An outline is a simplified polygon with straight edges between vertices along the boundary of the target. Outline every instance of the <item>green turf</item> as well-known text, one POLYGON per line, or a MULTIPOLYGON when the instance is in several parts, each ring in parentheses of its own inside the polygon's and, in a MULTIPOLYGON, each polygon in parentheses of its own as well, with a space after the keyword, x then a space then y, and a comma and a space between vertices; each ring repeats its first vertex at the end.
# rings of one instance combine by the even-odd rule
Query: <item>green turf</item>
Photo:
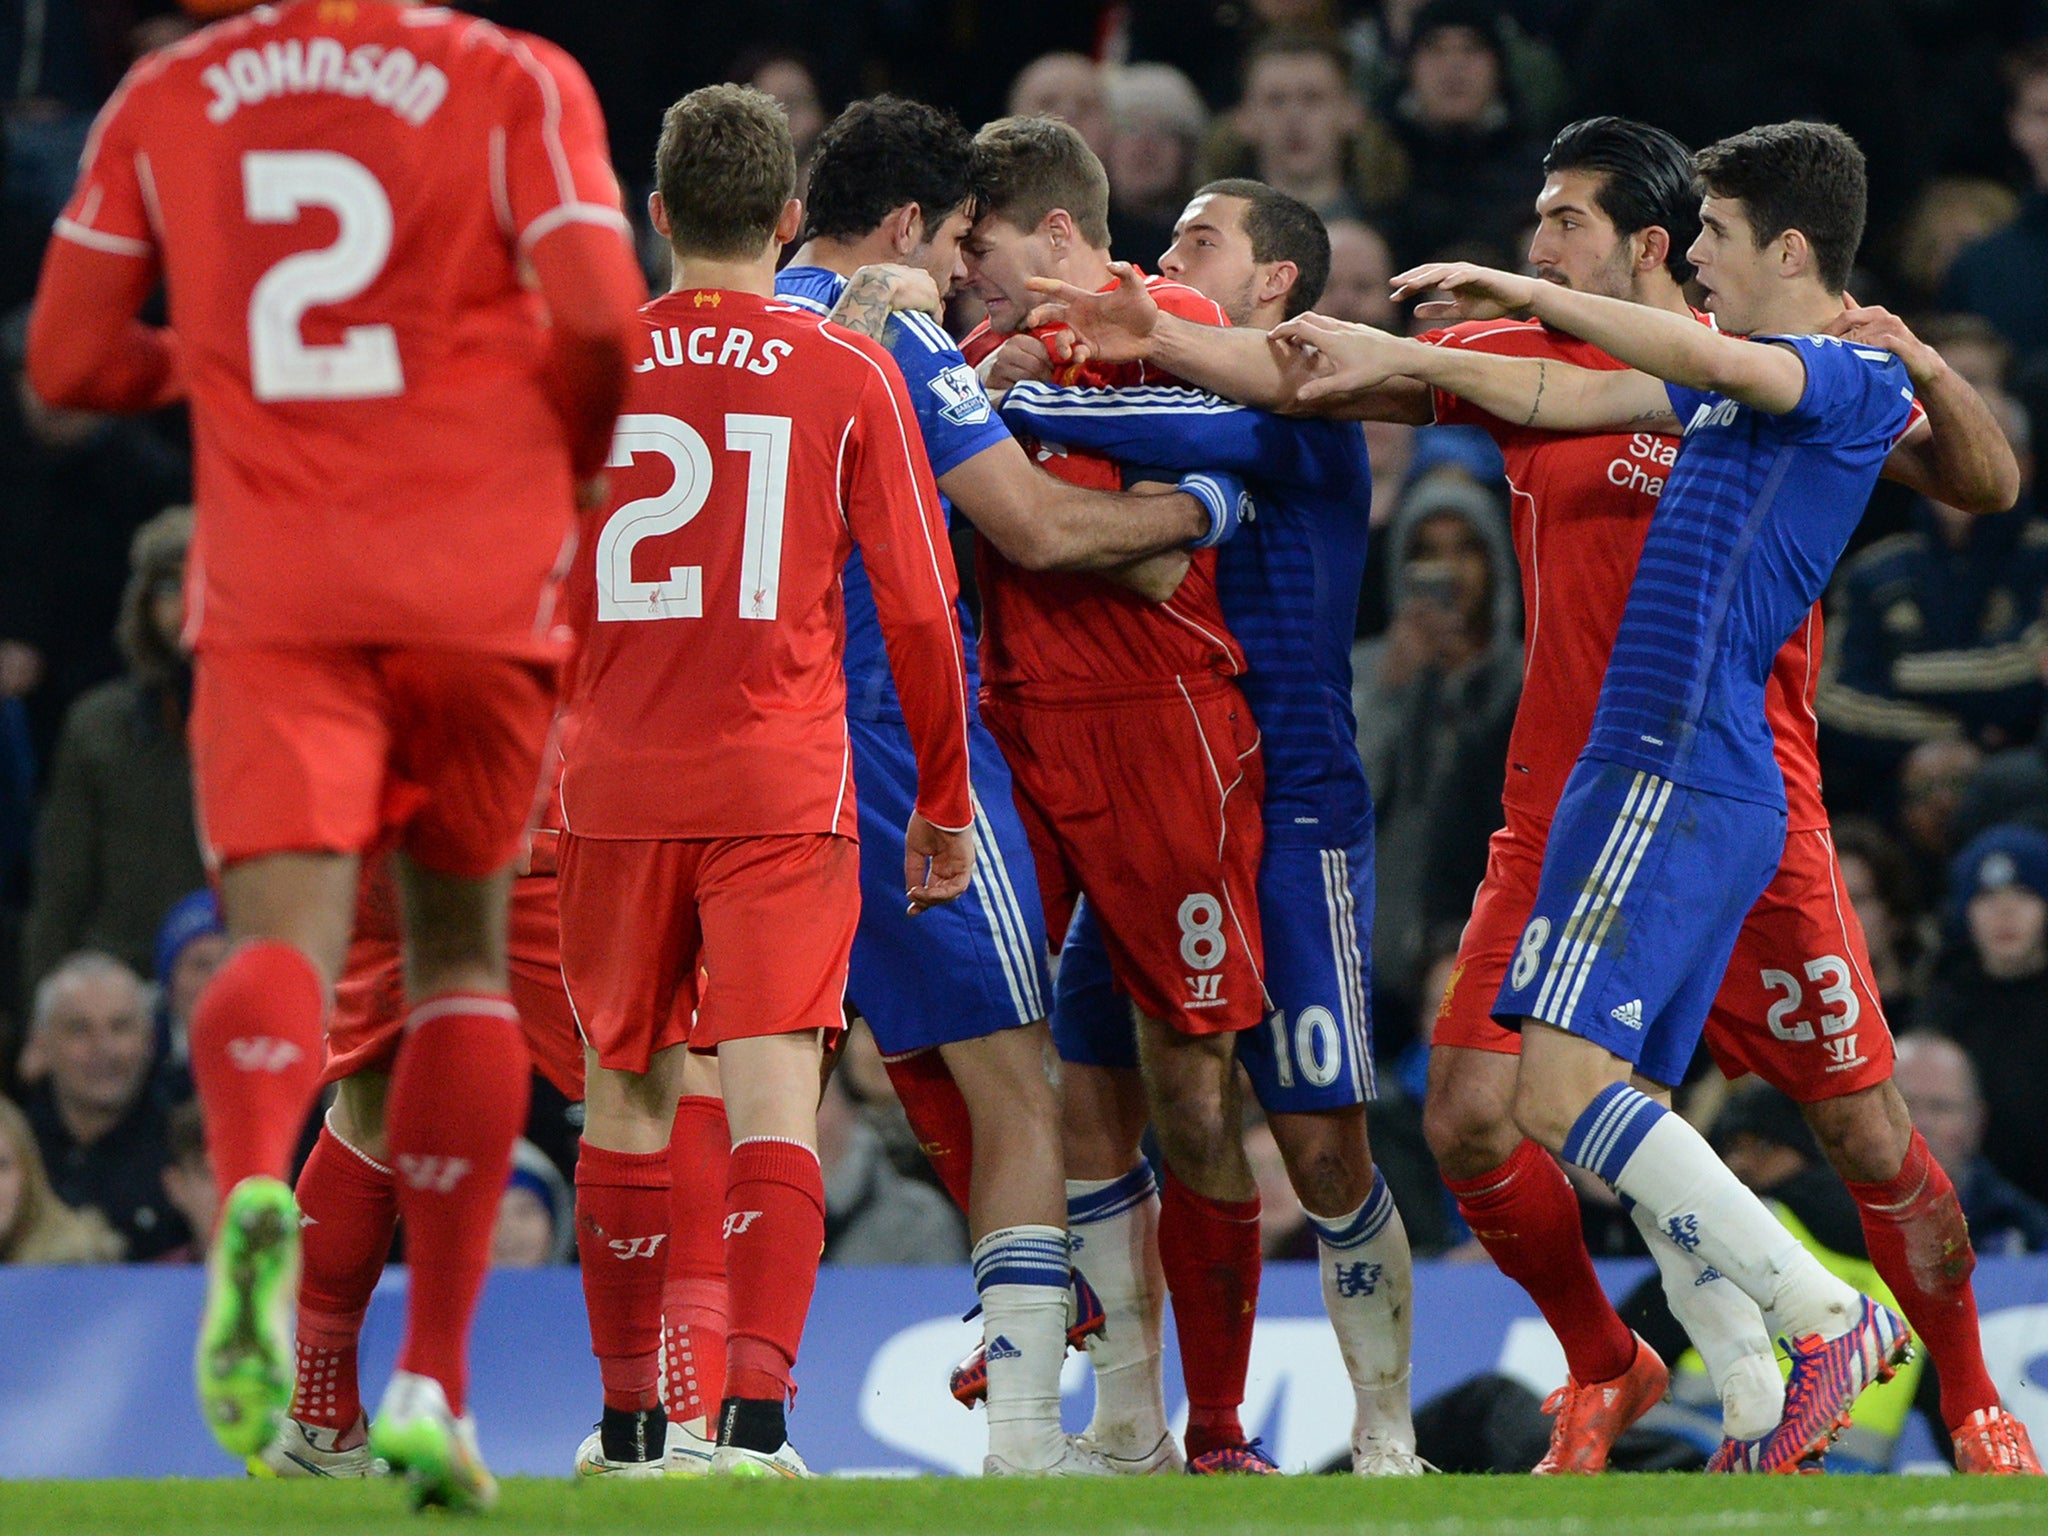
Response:
MULTIPOLYGON (((1209 1480, 1174 1478, 1030 1483, 935 1479, 736 1484, 703 1480, 591 1485, 539 1480, 508 1480, 499 1512, 478 1527, 503 1536, 709 1531, 725 1536, 755 1533, 939 1533, 943 1536, 1112 1536, 1243 1536, 1270 1531, 1305 1536, 1656 1536, 1834 1532, 1860 1536, 1963 1536, 1967 1533, 2032 1536, 2048 1533, 2048 1485, 2031 1480, 1855 1477, 1752 1479, 1671 1475, 1540 1481, 1524 1477, 1360 1481, 1341 1477, 1209 1480)), ((243 1533, 367 1536, 420 1529, 393 1483, 164 1482, 0 1483, 0 1532, 7 1536, 239 1536, 243 1533)))

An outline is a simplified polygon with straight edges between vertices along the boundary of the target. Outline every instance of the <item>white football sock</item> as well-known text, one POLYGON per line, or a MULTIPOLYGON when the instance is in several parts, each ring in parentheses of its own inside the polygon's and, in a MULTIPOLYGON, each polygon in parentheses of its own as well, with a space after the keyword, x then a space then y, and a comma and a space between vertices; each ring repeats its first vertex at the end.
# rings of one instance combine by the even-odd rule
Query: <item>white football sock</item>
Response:
POLYGON ((1566 1137, 1565 1159, 1598 1174, 1615 1190, 1643 1207, 1642 1213, 1674 1243, 1736 1283, 1793 1338, 1813 1334, 1829 1340, 1850 1332, 1861 1317, 1861 1295, 1827 1271, 1715 1155, 1704 1138, 1681 1118, 1626 1084, 1613 1084, 1596 1096, 1566 1137))
POLYGON ((1066 1451, 1060 1423, 1060 1377, 1064 1362, 1070 1300, 1068 1240, 1064 1229, 1045 1225, 1019 1225, 990 1232, 975 1245, 972 1258, 983 1310, 984 1346, 988 1375, 986 1404, 990 1452, 1020 1471, 1052 1466, 1066 1451))
POLYGON ((1107 1320, 1103 1333, 1090 1341, 1088 1352, 1095 1376, 1096 1398, 1088 1434, 1095 1447, 1108 1455, 1133 1459, 1150 1455, 1168 1433, 1162 1376, 1165 1282, 1158 1249, 1159 1199, 1150 1164, 1142 1162, 1120 1179, 1104 1181, 1070 1180, 1066 1184, 1073 1263, 1099 1295, 1107 1320))
POLYGON ((1737 1440, 1756 1440, 1768 1433, 1782 1417, 1784 1392, 1770 1331, 1755 1302, 1724 1275, 1677 1246, 1639 1206, 1628 1201, 1629 1210, 1659 1268, 1664 1293, 1673 1314, 1700 1353, 1722 1403, 1724 1435, 1737 1440))
POLYGON ((1375 1169, 1375 1184, 1366 1201, 1354 1213, 1326 1220, 1303 1211, 1317 1235, 1322 1296, 1355 1392, 1354 1453, 1369 1438, 1413 1452, 1415 1441, 1409 1394, 1412 1323, 1412 1260, 1408 1238, 1384 1178, 1375 1169))

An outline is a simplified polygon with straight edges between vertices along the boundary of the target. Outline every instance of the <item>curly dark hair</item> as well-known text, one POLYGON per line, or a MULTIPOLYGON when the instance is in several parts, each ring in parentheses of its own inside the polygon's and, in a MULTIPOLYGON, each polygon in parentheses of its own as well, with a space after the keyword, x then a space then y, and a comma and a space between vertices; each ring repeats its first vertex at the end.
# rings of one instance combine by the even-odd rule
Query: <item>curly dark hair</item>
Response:
POLYGON ((973 202, 973 139, 952 112, 888 94, 850 104, 820 135, 813 154, 807 193, 807 236, 852 239, 867 235, 894 210, 912 202, 920 207, 928 233, 955 211, 973 202))

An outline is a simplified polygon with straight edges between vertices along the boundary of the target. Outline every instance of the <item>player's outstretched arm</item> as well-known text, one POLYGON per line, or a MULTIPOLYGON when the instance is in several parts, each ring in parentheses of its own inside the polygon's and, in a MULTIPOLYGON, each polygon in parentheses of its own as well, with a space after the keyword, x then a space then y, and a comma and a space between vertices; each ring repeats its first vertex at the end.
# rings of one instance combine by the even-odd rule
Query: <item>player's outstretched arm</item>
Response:
MULTIPOLYGON (((1268 481, 1299 482, 1316 479, 1322 469, 1317 451, 1327 440, 1324 430, 1198 389, 1171 387, 1068 387, 1022 381, 1006 394, 999 409, 1007 425, 1044 441, 1082 449, 1128 464, 1141 464, 1180 472, 1219 469, 1268 481)), ((1262 333, 1244 332, 1257 339, 1261 351, 1267 350, 1262 333)), ((1413 385, 1426 402, 1427 386, 1413 385)))
POLYGON ((1136 495, 1098 491, 1063 482, 1034 466, 1019 443, 997 442, 947 472, 938 482, 945 495, 1008 560, 1029 570, 1109 571, 1135 560, 1188 545, 1209 533, 1210 518, 1200 502, 1188 494, 1136 495))
POLYGON ((49 242, 30 318, 27 355, 27 383, 46 404, 61 409, 123 414, 152 410, 181 397, 183 390, 171 331, 143 324, 137 317, 157 284, 159 266, 154 256, 96 250, 59 235, 49 242))
POLYGON ((1981 513, 2006 511, 2016 503, 2021 486, 2020 469, 2009 440, 1987 402, 1933 348, 1920 340, 1901 319, 1882 307, 1852 306, 1827 327, 1827 333, 1857 344, 1884 348, 1900 357, 1926 415, 1892 451, 1885 464, 1883 475, 1951 507, 1981 513))
POLYGON ((1271 334, 1274 347, 1295 349, 1314 376, 1297 394, 1302 409, 1314 411, 1323 400, 1346 398, 1402 375, 1453 393, 1494 416, 1523 426, 1579 431, 1628 426, 1670 427, 1675 419, 1663 384, 1649 374, 1632 370, 1593 371, 1547 359, 1512 358, 1436 346, 1311 313, 1283 323, 1271 334))
POLYGON ((1772 414, 1785 414, 1798 406, 1806 388, 1805 365, 1787 348, 1723 335, 1688 318, 1646 306, 1573 290, 1529 277, 1463 263, 1433 263, 1409 270, 1393 279, 1396 300, 1435 290, 1451 297, 1417 306, 1419 318, 1488 318, 1504 314, 1530 315, 1595 345, 1635 369, 1690 389, 1720 393, 1772 414))

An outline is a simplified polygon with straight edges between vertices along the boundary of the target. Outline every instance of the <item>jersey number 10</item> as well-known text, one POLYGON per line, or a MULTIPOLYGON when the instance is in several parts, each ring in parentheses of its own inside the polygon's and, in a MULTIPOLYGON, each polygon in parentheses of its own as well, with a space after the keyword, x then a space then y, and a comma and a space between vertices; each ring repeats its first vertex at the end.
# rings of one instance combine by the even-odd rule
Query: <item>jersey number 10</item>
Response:
MULTIPOLYGON (((626 503, 609 517, 595 544, 598 621, 635 621, 703 617, 702 567, 672 566, 665 580, 635 580, 632 555, 639 542, 679 531, 700 513, 710 494, 714 475, 710 451, 702 435, 686 421, 660 414, 627 414, 617 420, 608 467, 630 467, 637 453, 659 454, 671 464, 674 476, 666 491, 626 503)), ((738 613, 741 619, 774 620, 777 616, 792 425, 789 417, 734 413, 724 416, 725 448, 748 457, 747 490, 738 613)))

